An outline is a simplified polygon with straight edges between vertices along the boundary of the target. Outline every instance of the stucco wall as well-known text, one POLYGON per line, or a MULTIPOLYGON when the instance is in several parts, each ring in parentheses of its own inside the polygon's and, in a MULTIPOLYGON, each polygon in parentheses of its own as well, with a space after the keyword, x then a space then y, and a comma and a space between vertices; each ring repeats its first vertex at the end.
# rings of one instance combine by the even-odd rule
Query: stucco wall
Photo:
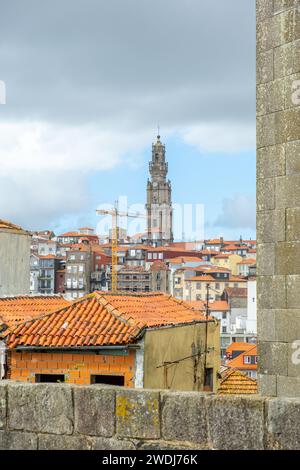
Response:
POLYGON ((42 384, 30 384, 2 381, 0 385, 0 449, 68 449, 72 450, 81 449, 107 450, 160 449, 296 449, 300 449, 300 429, 299 424, 300 400, 278 398, 268 399, 261 397, 222 397, 194 392, 170 392, 128 389, 113 387, 42 384))
MULTIPOLYGON (((205 323, 197 323, 199 324, 178 327, 155 330, 148 330, 145 335, 145 341, 144 345, 145 351, 145 377, 144 388, 155 388, 179 390, 203 390, 203 374, 205 354, 205 323), (162 365, 167 362, 174 362, 164 367, 157 367, 162 365)), ((216 391, 218 385, 217 374, 220 364, 220 327, 218 322, 208 322, 207 334, 207 368, 214 368, 214 391, 216 391)))
POLYGON ((30 293, 30 236, 25 233, 21 233, 10 231, 0 231, 0 296, 9 295, 24 295, 30 293))

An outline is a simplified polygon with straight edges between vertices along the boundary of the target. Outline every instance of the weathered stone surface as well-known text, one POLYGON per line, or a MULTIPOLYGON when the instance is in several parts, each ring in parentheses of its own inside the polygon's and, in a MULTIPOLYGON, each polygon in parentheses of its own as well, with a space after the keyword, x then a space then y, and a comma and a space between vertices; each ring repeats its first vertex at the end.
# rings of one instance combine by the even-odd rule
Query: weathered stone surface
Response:
POLYGON ((274 67, 273 53, 273 49, 268 51, 257 54, 257 85, 268 82, 274 79, 273 67, 274 67))
POLYGON ((285 241, 285 222, 286 218, 284 209, 278 209, 280 210, 264 211, 259 213, 259 217, 257 219, 257 243, 271 243, 279 241, 285 241))
POLYGON ((107 388, 98 386, 90 387, 79 386, 74 388, 75 418, 75 431, 82 434, 94 435, 106 437, 112 437, 115 431, 115 390, 112 388, 107 388))
POLYGON ((258 382, 259 394, 262 396, 270 397, 277 396, 277 379, 275 375, 267 375, 259 374, 258 377, 258 382))
MULTIPOLYGON (((300 161, 299 157, 300 153, 300 140, 299 140, 287 143, 286 148, 286 174, 289 175, 293 175, 300 174, 300 161)), ((300 55, 300 50, 299 53, 300 55)))
POLYGON ((275 178, 265 178, 263 179, 257 179, 257 210, 260 211, 272 210, 275 209, 275 178))
POLYGON ((272 16, 273 14, 273 0, 257 0, 256 7, 257 16, 257 20, 261 21, 266 19, 267 18, 272 16))
POLYGON ((209 433, 212 443, 213 448, 217 450, 238 450, 263 449, 264 427, 264 400, 260 398, 246 398, 237 396, 233 398, 223 397, 214 397, 208 399, 208 413, 209 433))
POLYGON ((276 209, 283 208, 291 208, 300 206, 300 175, 291 175, 289 176, 276 178, 276 209))
POLYGON ((277 111, 279 112, 264 115, 262 116, 257 116, 257 148, 259 149, 263 147, 272 146, 286 142, 286 126, 284 118, 285 111, 277 111))
POLYGON ((298 377, 294 377, 278 376, 277 379, 277 396, 279 397, 283 397, 287 398, 290 397, 292 398, 297 397, 295 398, 300 397, 300 378, 298 377))
POLYGON ((116 401, 116 412, 117 434, 121 437, 128 437, 142 439, 158 439, 160 436, 160 413, 159 415, 160 397, 159 392, 151 391, 142 391, 125 389, 117 392, 116 401))
POLYGON ((2 429, 5 427, 6 423, 6 397, 7 387, 6 382, 2 382, 2 384, 0 380, 0 429, 2 429))
MULTIPOLYGON (((275 273, 275 243, 259 243, 257 246, 257 274, 260 276, 273 276, 275 273)), ((260 220, 260 215, 259 213, 257 219, 260 220)))
POLYGON ((285 93, 286 84, 284 79, 279 79, 263 84, 262 84, 257 87, 257 115, 262 116, 266 114, 275 112, 280 111, 285 109, 285 103, 287 96, 285 93))
POLYGON ((93 438, 93 443, 92 450, 108 450, 106 451, 113 450, 135 450, 136 448, 136 441, 134 440, 127 440, 125 439, 119 440, 115 438, 114 439, 102 438, 93 438))
POLYGON ((264 310, 273 309, 284 309, 286 306, 286 287, 285 276, 262 276, 258 277, 257 282, 257 296, 258 300, 259 308, 264 310))
MULTIPOLYGON (((293 339, 288 345, 288 374, 286 374, 290 377, 298 377, 300 380, 300 340, 299 335, 297 339, 293 339)), ((297 394, 295 395, 293 390, 293 395, 287 394, 286 396, 300 396, 300 388, 297 394)), ((286 385, 289 389, 290 383, 286 385)))
POLYGON ((257 178, 270 178, 285 175, 285 145, 279 143, 279 145, 262 148, 257 151, 257 178))
POLYGON ((290 10, 286 10, 281 13, 269 18, 267 18, 263 21, 258 22, 257 27, 257 49, 259 53, 285 44, 300 38, 300 30, 299 19, 300 13, 297 8, 290 10))
POLYGON ((266 403, 267 415, 267 426, 268 434, 267 445, 269 449, 278 449, 293 450, 300 449, 300 428, 299 424, 300 420, 300 399, 276 398, 278 399, 272 399, 266 403))
POLYGON ((194 441, 205 447, 207 444, 208 439, 207 420, 207 412, 205 402, 205 396, 202 396, 197 393, 179 393, 171 392, 162 394, 162 438, 167 441, 194 441))
MULTIPOLYGON (((281 78, 296 73, 300 71, 300 63, 299 59, 300 53, 300 40, 298 40, 274 49, 274 74, 275 78, 281 78)), ((271 61, 269 57, 263 57, 259 60, 261 61, 261 66, 258 62, 258 66, 262 71, 263 77, 269 78, 269 76, 271 81, 273 78, 270 71, 271 61)), ((269 51, 268 53, 272 52, 272 59, 273 57, 273 51, 269 51)))
POLYGON ((285 275, 289 275, 300 274, 300 242, 278 242, 275 248, 276 260, 275 264, 276 274, 285 275))
POLYGON ((91 438, 80 436, 68 436, 62 435, 60 436, 48 434, 40 434, 38 440, 38 449, 41 450, 91 450, 93 443, 91 438))
MULTIPOLYGON (((298 140, 300 139, 300 107, 299 105, 293 109, 289 109, 283 112, 284 114, 284 119, 286 127, 286 140, 287 142, 291 141, 298 140)), ((300 19, 299 17, 299 21, 300 23, 300 19)))
POLYGON ((300 275, 289 275, 286 277, 287 297, 287 307, 290 308, 299 308, 300 304, 300 275))
POLYGON ((276 340, 276 336, 275 321, 276 310, 272 309, 264 309, 262 310, 261 310, 257 320, 257 330, 260 341, 274 341, 276 340))
POLYGON ((72 388, 67 385, 51 384, 12 383, 8 385, 8 428, 12 430, 22 430, 47 433, 60 434, 71 434, 73 430, 72 388))
POLYGON ((300 241, 300 208, 293 208, 291 209, 287 209, 286 212, 286 237, 287 241, 300 241))
POLYGON ((258 345, 259 367, 261 373, 264 374, 275 375, 279 375, 286 376, 288 369, 288 347, 287 343, 273 342, 264 342, 260 341, 258 345))
POLYGON ((10 432, 0 431, 0 450, 37 450, 37 435, 29 433, 23 432, 10 432))
POLYGON ((300 0, 273 0, 274 6, 273 5, 274 13, 282 12, 280 11, 282 11, 288 8, 290 8, 294 6, 300 5, 300 0))
POLYGON ((195 445, 191 445, 191 443, 189 442, 168 442, 160 440, 161 441, 151 441, 141 442, 138 447, 138 450, 195 450, 199 450, 199 446, 195 445))

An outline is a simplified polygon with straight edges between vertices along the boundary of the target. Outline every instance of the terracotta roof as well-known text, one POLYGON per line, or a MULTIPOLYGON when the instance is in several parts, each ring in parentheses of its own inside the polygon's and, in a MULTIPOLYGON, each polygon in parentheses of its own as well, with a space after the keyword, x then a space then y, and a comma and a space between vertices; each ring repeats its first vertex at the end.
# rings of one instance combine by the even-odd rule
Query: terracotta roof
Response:
POLYGON ((0 219, 0 230, 2 229, 16 231, 21 232, 25 232, 21 227, 14 224, 6 220, 0 219))
POLYGON ((194 311, 183 302, 164 294, 155 293, 130 295, 106 294, 96 292, 86 296, 66 307, 17 326, 8 336, 7 344, 10 349, 18 346, 63 348, 70 347, 91 347, 107 345, 122 345, 136 342, 144 329, 150 327, 185 324, 204 321, 204 316, 194 311))
POLYGON ((155 260, 151 265, 151 266, 150 270, 152 271, 159 270, 164 271, 168 271, 169 269, 167 265, 163 261, 159 260, 155 260))
POLYGON ((234 342, 230 344, 226 350, 227 355, 228 354, 230 354, 234 351, 247 351, 253 347, 255 345, 252 343, 238 342, 234 342))
POLYGON ((254 264, 256 263, 256 259, 250 258, 247 259, 242 261, 236 264, 239 265, 249 265, 254 264))
POLYGON ((200 276, 194 276, 188 279, 187 280, 187 281, 202 282, 213 282, 216 280, 211 276, 207 275, 204 275, 200 276))
POLYGON ((239 276, 231 276, 228 281, 231 282, 244 282, 244 283, 248 281, 246 279, 239 276))
POLYGON ((258 392, 257 380, 249 377, 245 374, 239 371, 235 370, 231 370, 224 372, 222 380, 221 378, 220 386, 218 392, 221 395, 251 394, 257 394, 258 392))
POLYGON ((201 262, 203 261, 202 258, 187 256, 179 256, 179 257, 167 259, 166 261, 171 264, 183 264, 189 262, 201 262))
POLYGON ((229 298, 230 297, 247 297, 247 288, 233 287, 227 287, 225 290, 225 291, 229 298))
MULTIPOLYGON (((209 311, 212 312, 225 311, 229 311, 230 307, 227 301, 216 301, 212 302, 209 302, 209 311)), ((197 301, 185 301, 185 303, 195 310, 201 311, 205 311, 206 307, 206 302, 201 300, 197 301)))
POLYGON ((10 327, 11 327, 17 324, 41 315, 41 314, 51 312, 65 306, 70 305, 70 303, 62 297, 57 295, 49 296, 37 296, 33 295, 32 296, 0 297, 0 323, 3 323, 10 327))
POLYGON ((238 356, 231 360, 226 363, 227 367, 236 369, 241 370, 257 370, 257 364, 244 364, 244 357, 247 356, 257 356, 257 345, 252 345, 252 348, 250 348, 246 351, 238 355, 238 356))
POLYGON ((212 311, 229 311, 230 309, 230 307, 227 301, 217 300, 216 301, 209 303, 209 310, 212 311))

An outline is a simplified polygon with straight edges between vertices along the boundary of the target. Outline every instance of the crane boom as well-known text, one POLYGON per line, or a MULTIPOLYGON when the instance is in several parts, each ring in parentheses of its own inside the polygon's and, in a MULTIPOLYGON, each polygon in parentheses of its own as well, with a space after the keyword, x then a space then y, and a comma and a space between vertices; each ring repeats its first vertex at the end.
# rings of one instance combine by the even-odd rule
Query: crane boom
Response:
POLYGON ((118 263, 118 217, 139 218, 147 218, 144 214, 140 213, 120 212, 116 207, 113 209, 99 209, 95 211, 99 215, 112 215, 112 235, 111 254, 112 258, 111 281, 111 289, 113 293, 117 293, 118 289, 118 269, 117 271, 118 263))

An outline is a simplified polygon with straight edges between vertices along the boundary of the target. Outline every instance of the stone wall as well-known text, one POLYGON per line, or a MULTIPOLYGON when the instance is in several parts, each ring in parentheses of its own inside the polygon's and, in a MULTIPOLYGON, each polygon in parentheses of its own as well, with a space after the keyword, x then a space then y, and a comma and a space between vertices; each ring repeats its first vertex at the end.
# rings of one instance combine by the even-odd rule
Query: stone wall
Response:
POLYGON ((300 357, 298 340, 300 343, 300 0, 257 0, 257 211, 258 271, 258 326, 259 348, 259 378, 261 394, 273 396, 300 396, 300 357))
POLYGON ((61 384, 34 384, 6 381, 1 381, 0 386, 0 449, 89 450, 126 450, 143 449, 148 450, 165 449, 300 449, 300 429, 299 425, 300 399, 249 397, 223 397, 195 392, 176 392, 137 390, 118 387, 84 386, 61 384))

